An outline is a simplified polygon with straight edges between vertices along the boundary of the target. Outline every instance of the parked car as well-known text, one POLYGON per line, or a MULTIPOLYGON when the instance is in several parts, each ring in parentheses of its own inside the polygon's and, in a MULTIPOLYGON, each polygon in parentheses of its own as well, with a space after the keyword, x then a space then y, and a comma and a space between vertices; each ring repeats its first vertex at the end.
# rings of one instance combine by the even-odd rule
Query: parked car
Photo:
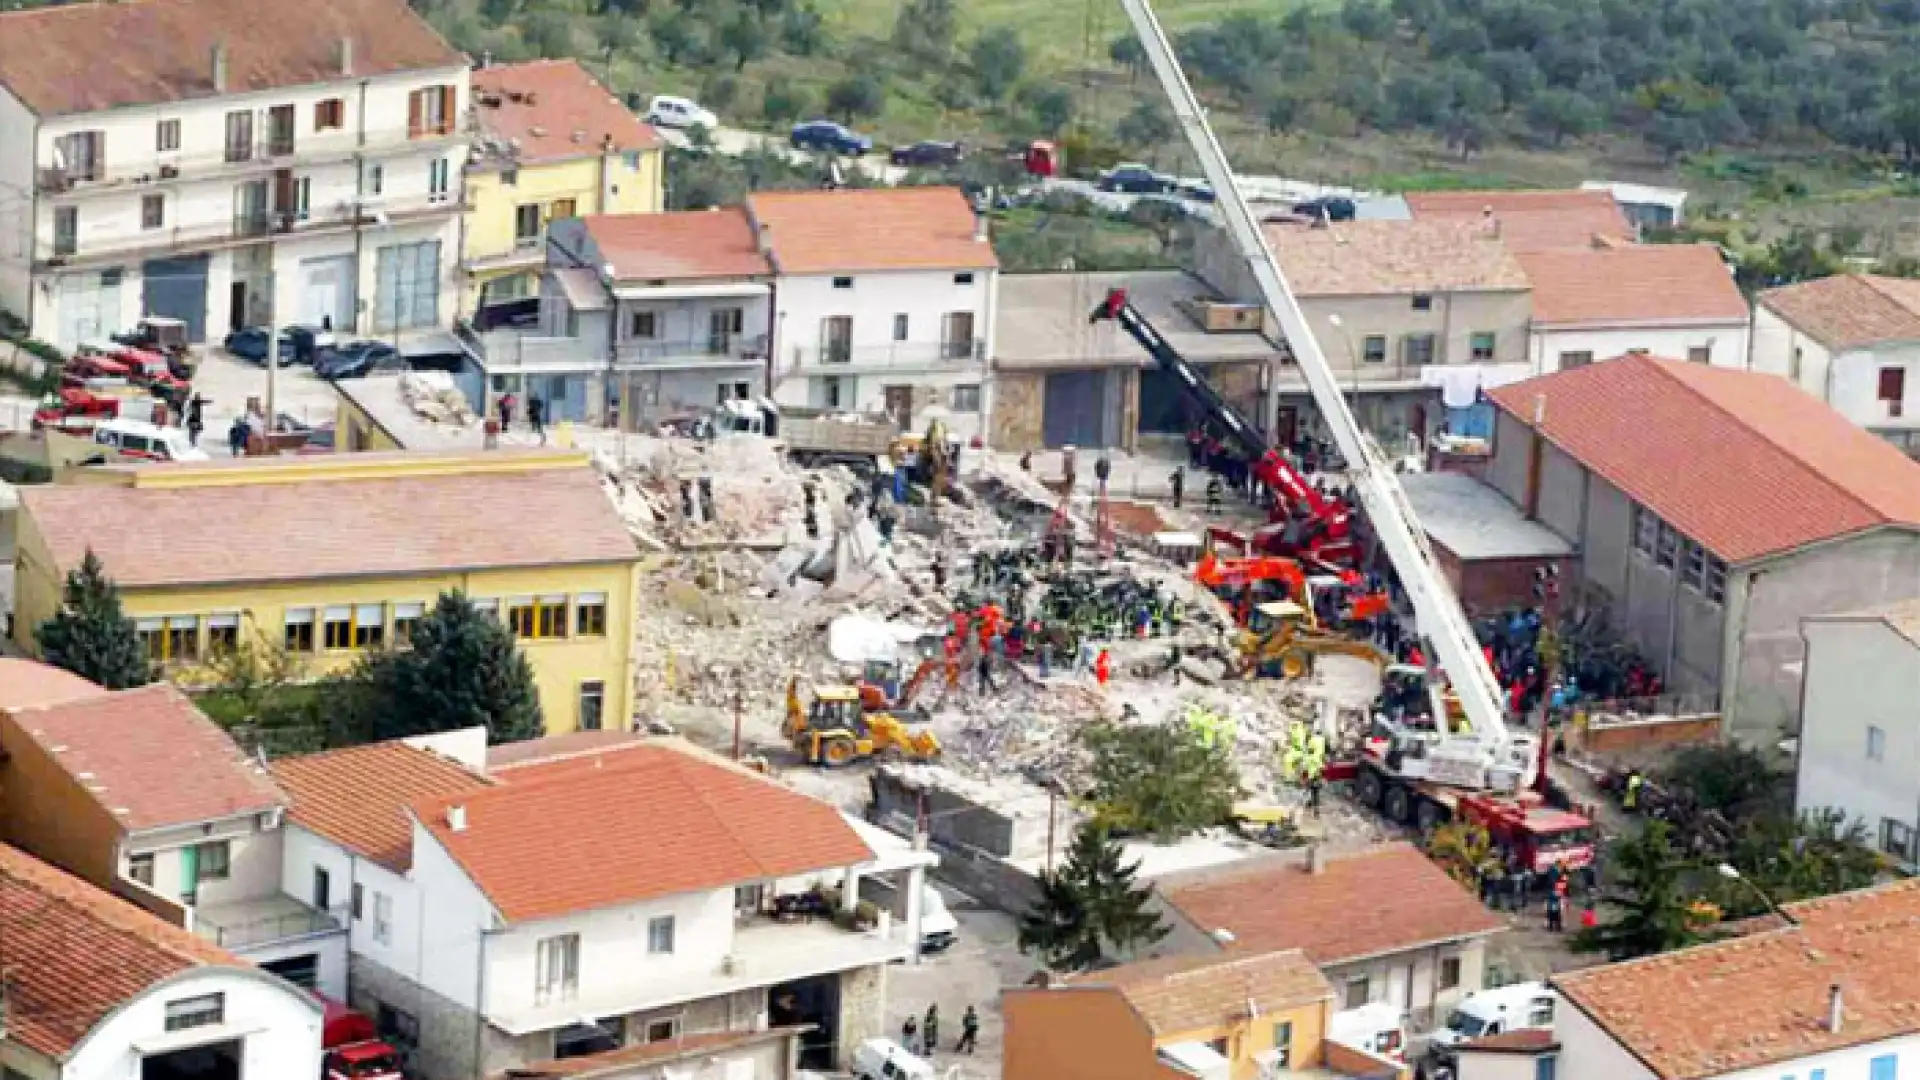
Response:
MULTIPOLYGON (((305 326, 291 325, 280 328, 278 345, 278 366, 285 367, 291 364, 314 362, 315 354, 332 344, 331 332, 305 326)), ((229 334, 222 344, 230 354, 257 364, 266 364, 268 331, 265 327, 247 327, 229 334)))
POLYGON ((1292 214, 1313 218, 1320 218, 1324 216, 1326 220, 1334 222, 1353 221, 1356 215, 1356 206, 1352 199, 1338 196, 1325 196, 1297 203, 1292 207, 1292 214))
POLYGON ((873 150, 873 140, 838 123, 824 120, 815 120, 796 124, 790 131, 790 144, 797 149, 825 151, 847 156, 864 156, 873 150))
POLYGON ((710 129, 718 127, 718 118, 714 113, 690 99, 667 95, 657 95, 650 100, 646 117, 648 122, 657 126, 673 128, 700 127, 710 129))
POLYGON ((916 167, 950 166, 960 162, 964 154, 963 145, 957 142, 927 140, 893 148, 888 156, 894 166, 916 167))
POLYGON ((329 380, 359 378, 377 372, 404 371, 408 367, 404 358, 393 345, 383 342, 362 340, 352 342, 326 352, 315 363, 315 375, 329 380))
POLYGON ((1100 191, 1129 193, 1158 194, 1173 190, 1177 184, 1172 178, 1156 172, 1147 166, 1136 163, 1122 163, 1100 175, 1097 185, 1100 191))
POLYGON ((1212 204, 1217 201, 1216 193, 1209 183, 1202 181, 1191 181, 1177 184, 1177 192, 1181 197, 1193 201, 1212 204))

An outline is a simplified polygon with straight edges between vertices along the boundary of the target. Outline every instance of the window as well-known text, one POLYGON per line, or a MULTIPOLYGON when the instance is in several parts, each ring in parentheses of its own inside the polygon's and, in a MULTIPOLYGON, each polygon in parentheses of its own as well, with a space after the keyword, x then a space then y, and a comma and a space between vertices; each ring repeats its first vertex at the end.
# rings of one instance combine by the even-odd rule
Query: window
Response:
POLYGON ((1414 294, 1411 299, 1411 306, 1413 310, 1420 311, 1429 311, 1432 307, 1432 296, 1428 294, 1414 294))
POLYGON ((268 127, 268 156, 279 157, 291 155, 295 148, 295 125, 296 115, 294 105, 280 105, 269 108, 267 113, 268 127))
POLYGON ((454 130, 455 88, 451 86, 435 86, 415 90, 409 96, 409 118, 408 123, 409 139, 450 134, 454 130))
POLYGON ((1660 566, 1670 568, 1675 567, 1680 537, 1676 530, 1670 525, 1662 521, 1659 526, 1655 555, 1660 566))
POLYGON ((1470 356, 1473 361, 1493 361, 1496 352, 1497 336, 1494 332, 1475 332, 1469 337, 1470 356))
POLYGON ((1370 981, 1368 977, 1362 976, 1348 980, 1344 988, 1344 1008, 1357 1008, 1368 1004, 1370 997, 1370 981))
POLYGON ((1422 365, 1433 363, 1437 340, 1433 334, 1413 334, 1402 338, 1403 360, 1407 364, 1422 365))
POLYGON ((663 916, 651 919, 648 926, 648 944, 649 952, 655 954, 671 954, 674 950, 675 920, 673 916, 663 916))
POLYGON ((541 233, 540 207, 536 204, 521 204, 515 208, 515 244, 526 245, 537 242, 541 233))
POLYGON ((353 608, 347 606, 326 607, 323 619, 323 648, 330 650, 342 650, 350 648, 352 643, 353 608))
POLYGON ((1387 339, 1385 335, 1366 335, 1362 341, 1362 361, 1369 363, 1383 363, 1387 356, 1387 339))
POLYGON ((354 610, 353 644, 355 648, 378 648, 384 643, 385 605, 377 604, 357 605, 354 610))
POLYGON ((160 229, 164 224, 165 197, 160 194, 146 194, 142 196, 141 205, 142 228, 146 230, 160 229))
POLYGON ((168 642, 166 620, 158 618, 143 618, 135 621, 136 634, 148 661, 152 663, 165 663, 168 642))
POLYGON ((237 650, 239 642, 239 625, 240 617, 238 613, 220 613, 210 615, 205 618, 207 641, 207 653, 211 656, 228 654, 237 650))
POLYGON ((1884 729, 1870 724, 1867 729, 1867 756, 1870 761, 1884 761, 1885 735, 1884 729))
POLYGON ((564 595, 541 596, 537 603, 537 636, 544 639, 563 639, 569 635, 568 618, 568 598, 564 595))
POLYGON ((197 844, 197 876, 200 881, 225 880, 230 876, 230 847, 227 840, 197 844))
POLYGON ((623 162, 627 171, 636 172, 640 170, 642 157, 641 153, 637 152, 629 152, 624 155, 623 162))
POLYGON ((364 902, 364 887, 362 883, 354 882, 350 892, 350 913, 353 920, 357 921, 363 918, 364 902))
POLYGON ((531 598, 516 598, 508 601, 507 616, 507 625, 511 633, 518 637, 525 638, 534 638, 537 623, 535 614, 536 602, 531 598))
POLYGON ((249 110, 228 111, 225 120, 225 160, 230 163, 246 162, 253 158, 253 113, 249 110))
POLYGON ((575 632, 578 637, 595 637, 604 636, 607 631, 607 596, 603 593, 585 593, 575 598, 575 632))
POLYGON ((840 377, 829 377, 821 380, 822 396, 822 401, 825 407, 831 409, 841 408, 842 392, 840 377))
POLYGON ((77 248, 77 207, 61 206, 54 209, 54 255, 73 255, 77 248))
POLYGON ((1724 601, 1727 570, 1726 564, 1721 559, 1709 557, 1706 565, 1704 593, 1711 602, 1720 603, 1724 601))
POLYGON ((127 876, 132 880, 151 888, 154 880, 154 856, 150 852, 131 856, 129 862, 127 876))
POLYGON ((410 645, 417 625, 424 616, 425 603, 415 602, 393 604, 393 643, 395 647, 405 647, 410 645))
POLYGON ((286 208, 293 221, 308 221, 311 213, 311 177, 302 176, 293 181, 290 193, 290 205, 286 208))
POLYGON ((981 409, 981 387, 977 384, 961 384, 953 387, 952 410, 957 413, 978 413, 981 409))
POLYGON ((582 730, 602 730, 605 702, 605 685, 603 681, 591 680, 581 682, 579 693, 579 711, 578 728, 582 730))
POLYGON ((1706 365, 1711 363, 1711 348, 1704 347, 1689 347, 1687 355, 1687 362, 1706 365))
POLYGON ((902 342, 908 339, 910 322, 909 315, 905 313, 898 313, 893 316, 893 324, 892 339, 897 342, 902 342))
POLYGON ((1559 353, 1559 369, 1564 370, 1587 366, 1593 362, 1593 353, 1589 351, 1570 351, 1559 353))
POLYGON ((576 200, 569 198, 554 201, 549 208, 547 216, 549 221, 571 218, 577 216, 577 207, 576 200))
POLYGON ((1898 1054, 1886 1054, 1872 1058, 1869 1063, 1869 1080, 1897 1080, 1898 1066, 1898 1054))
POLYGON ((975 356, 974 313, 970 311, 949 312, 943 317, 941 359, 967 359, 975 356))
POLYGON ((392 934, 393 905, 391 895, 377 891, 374 893, 373 916, 373 937, 376 942, 383 944, 391 944, 392 934))
POLYGON ((842 276, 832 278, 832 287, 835 289, 853 289, 854 280, 852 277, 842 276))
POLYGON ((314 624, 316 611, 312 608, 293 608, 286 611, 284 618, 285 629, 283 642, 286 650, 291 653, 312 652, 315 645, 314 624))
POLYGON ((1879 369, 1877 384, 1877 399, 1886 406, 1886 413, 1889 418, 1899 418, 1903 415, 1905 374, 1904 368, 1891 367, 1879 369))
POLYGON ((1687 540, 1684 545, 1681 569, 1682 583, 1695 591, 1704 591, 1704 584, 1706 557, 1704 549, 1698 544, 1687 540))
POLYGON ((176 616, 167 618, 166 640, 164 660, 172 662, 192 661, 199 659, 199 631, 198 618, 194 616, 176 616))
POLYGON ((439 158, 430 163, 428 190, 429 202, 443 202, 448 199, 450 188, 450 172, 449 159, 439 158))
POLYGON ((1546 1054, 1534 1059, 1534 1080, 1556 1080, 1557 1074, 1557 1054, 1546 1054))
POLYGON ((331 881, 329 872, 324 867, 314 866, 313 871, 313 879, 312 894, 313 906, 318 910, 323 912, 329 910, 331 897, 330 891, 331 881))
POLYGON ((314 130, 320 131, 341 129, 344 125, 344 102, 340 99, 327 99, 316 103, 314 107, 314 130))
POLYGON ((68 179, 89 181, 102 179, 104 174, 104 132, 95 130, 73 133, 55 139, 56 156, 62 162, 68 179))
POLYGON ((470 602, 475 611, 484 617, 498 620, 500 603, 497 598, 473 598, 470 602))
POLYGON ((382 194, 384 179, 384 167, 379 164, 370 164, 367 168, 365 184, 367 194, 376 196, 382 194))
POLYGON ((156 125, 156 151, 161 153, 176 152, 180 149, 181 131, 181 120, 160 120, 156 125))
POLYGON ((1273 1064, 1280 1068, 1286 1068, 1290 1066, 1293 1026, 1290 1021, 1274 1023, 1272 1042, 1273 1064))
POLYGON ((1881 821, 1880 844, 1882 851, 1909 860, 1914 858, 1913 840, 1914 836, 1913 829, 1907 823, 1888 818, 1881 821))
POLYGON ((566 934, 538 940, 536 951, 536 1004, 571 1000, 577 995, 579 964, 579 934, 566 934))
POLYGON ((953 283, 957 285, 972 285, 975 280, 975 274, 972 272, 960 272, 953 275, 953 283))
POLYGON ((164 1010, 164 1030, 177 1031, 198 1027, 223 1024, 224 1020, 224 994, 214 993, 166 1003, 164 1010))
POLYGON ((680 1017, 676 1016, 651 1020, 646 1023, 644 1041, 650 1043, 668 1041, 678 1037, 680 1028, 680 1017))
POLYGON ((259 235, 265 232, 268 220, 268 183, 262 180, 235 185, 235 232, 241 235, 259 235))
POLYGON ((1441 960, 1438 973, 1438 988, 1444 990, 1457 988, 1460 984, 1461 974, 1461 959, 1457 957, 1446 957, 1441 960))
POLYGON ((630 313, 629 320, 629 337, 640 339, 652 339, 658 336, 658 324, 656 313, 651 311, 635 311, 630 313))

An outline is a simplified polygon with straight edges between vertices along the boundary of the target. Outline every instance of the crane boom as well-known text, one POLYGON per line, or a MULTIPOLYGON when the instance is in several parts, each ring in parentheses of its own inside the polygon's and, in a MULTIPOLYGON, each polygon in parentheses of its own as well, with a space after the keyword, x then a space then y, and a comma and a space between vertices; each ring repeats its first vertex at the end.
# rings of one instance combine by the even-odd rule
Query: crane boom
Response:
POLYGON ((1358 426, 1328 362, 1238 186, 1228 162, 1148 0, 1121 0, 1145 53, 1216 196, 1216 208, 1235 247, 1256 280, 1265 303, 1278 320, 1315 401, 1351 471, 1357 494, 1413 605, 1418 632, 1431 644, 1473 727, 1473 741, 1485 740, 1495 759, 1508 752, 1511 745, 1499 686, 1457 599, 1443 577, 1389 464, 1358 426))

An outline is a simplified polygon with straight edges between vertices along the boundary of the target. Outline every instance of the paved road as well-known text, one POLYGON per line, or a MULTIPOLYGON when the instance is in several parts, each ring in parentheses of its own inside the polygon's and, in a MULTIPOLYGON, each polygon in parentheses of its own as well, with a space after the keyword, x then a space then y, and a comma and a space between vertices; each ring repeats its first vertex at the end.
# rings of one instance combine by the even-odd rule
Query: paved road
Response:
MULTIPOLYGON (((722 127, 715 130, 712 143, 719 152, 738 157, 756 148, 779 154, 798 164, 820 161, 821 157, 811 152, 793 149, 786 138, 738 129, 722 127)), ((851 162, 877 179, 890 184, 897 184, 906 176, 907 169, 891 165, 885 153, 873 153, 851 162)), ((660 132, 663 138, 676 145, 684 147, 690 144, 682 131, 662 128, 660 132)))

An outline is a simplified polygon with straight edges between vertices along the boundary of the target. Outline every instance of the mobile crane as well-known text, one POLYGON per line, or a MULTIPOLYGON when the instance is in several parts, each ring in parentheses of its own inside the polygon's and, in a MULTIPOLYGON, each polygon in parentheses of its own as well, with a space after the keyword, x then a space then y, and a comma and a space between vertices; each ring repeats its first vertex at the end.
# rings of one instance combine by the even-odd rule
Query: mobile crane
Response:
MULTIPOLYGON (((1441 667, 1427 679, 1437 722, 1431 730, 1379 719, 1358 752, 1362 786, 1377 791, 1383 805, 1394 792, 1411 817, 1423 806, 1433 816, 1452 811, 1445 787, 1487 792, 1515 792, 1531 788, 1539 776, 1538 738, 1508 729, 1500 688, 1458 602, 1444 579, 1385 456, 1359 428, 1329 364, 1242 194, 1226 158, 1148 0, 1120 1, 1216 196, 1215 211, 1279 323, 1315 401, 1349 467, 1361 505, 1412 602, 1418 631, 1441 667), (1457 697, 1470 728, 1458 731, 1449 723, 1441 672, 1457 697)), ((1114 319, 1165 367, 1179 357, 1122 295, 1105 300, 1094 317, 1114 319)), ((1213 394, 1184 361, 1169 367, 1191 393, 1213 394)), ((1242 420, 1233 434, 1243 439, 1254 434, 1242 420)), ((1238 419, 1222 400, 1223 417, 1238 419)))

